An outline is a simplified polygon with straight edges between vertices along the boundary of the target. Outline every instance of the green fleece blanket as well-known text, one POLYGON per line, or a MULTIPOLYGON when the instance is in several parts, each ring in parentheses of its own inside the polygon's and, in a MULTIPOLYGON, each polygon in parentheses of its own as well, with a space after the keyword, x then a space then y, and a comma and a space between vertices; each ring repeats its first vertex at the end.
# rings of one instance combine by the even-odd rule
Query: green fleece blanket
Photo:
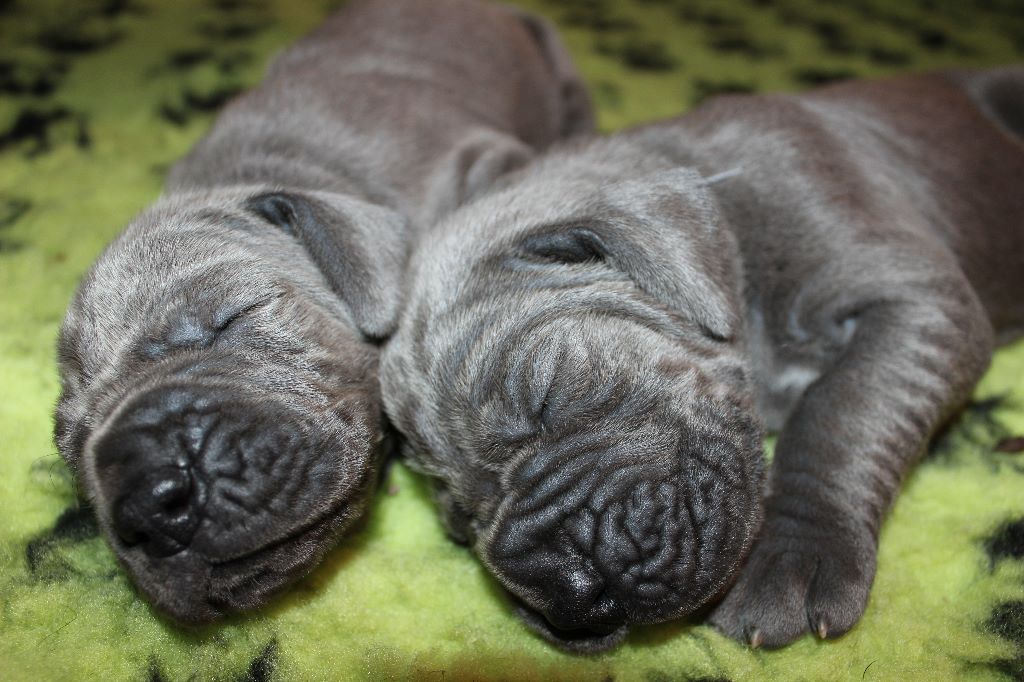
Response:
MULTIPOLYGON (((528 632, 516 619, 498 587, 469 552, 446 541, 422 481, 399 463, 390 469, 364 530, 343 542, 313 574, 261 612, 195 631, 165 622, 137 595, 76 500, 75 485, 51 444, 51 412, 58 390, 53 348, 58 325, 74 285, 107 240, 158 194, 166 169, 204 132, 220 103, 258 80, 269 56, 321 19, 334 3, 321 0, 0 0, 0 529, 0 679, 427 679, 431 680, 532 679, 780 679, 861 680, 1024 679, 1024 453, 1024 343, 1000 351, 966 412, 941 437, 909 480, 883 531, 876 584, 863 622, 838 641, 802 640, 778 652, 752 651, 699 624, 673 623, 637 629, 618 651, 589 658, 561 654, 528 632)), ((650 0, 639 2, 533 0, 523 4, 556 19, 594 91, 603 130, 673 114, 716 92, 804 88, 838 78, 958 65, 991 65, 1019 59, 1024 46, 1024 20, 1018 0, 860 0, 843 4, 792 0, 650 0)))

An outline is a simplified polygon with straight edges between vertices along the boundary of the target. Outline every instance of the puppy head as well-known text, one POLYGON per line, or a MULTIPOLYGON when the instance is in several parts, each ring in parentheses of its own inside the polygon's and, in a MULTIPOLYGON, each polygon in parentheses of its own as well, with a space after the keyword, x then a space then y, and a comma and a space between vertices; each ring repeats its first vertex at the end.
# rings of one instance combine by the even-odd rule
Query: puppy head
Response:
POLYGON ((107 540, 141 591, 160 609, 181 622, 205 622, 229 612, 257 607, 279 588, 305 574, 365 509, 380 462, 382 431, 377 373, 378 351, 371 339, 387 332, 394 323, 403 253, 402 223, 390 211, 336 194, 221 191, 166 199, 139 217, 109 246, 83 280, 68 310, 57 344, 62 391, 56 412, 56 442, 96 511, 107 540), (371 254, 368 234, 380 235, 371 254))
POLYGON ((574 651, 596 651, 618 644, 630 624, 658 622, 692 613, 727 587, 761 522, 762 436, 742 351, 736 244, 721 226, 713 201, 695 172, 667 171, 626 183, 593 176, 571 164, 548 160, 498 192, 458 212, 414 258, 405 318, 384 352, 381 374, 387 413, 406 436, 409 458, 435 480, 439 505, 452 536, 471 545, 512 596, 529 624, 549 640, 574 651))

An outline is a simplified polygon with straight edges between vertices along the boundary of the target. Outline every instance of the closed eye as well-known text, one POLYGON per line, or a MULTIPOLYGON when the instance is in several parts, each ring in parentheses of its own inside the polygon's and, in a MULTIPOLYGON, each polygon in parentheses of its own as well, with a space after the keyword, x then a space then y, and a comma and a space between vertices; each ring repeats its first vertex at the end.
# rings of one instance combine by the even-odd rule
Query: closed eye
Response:
POLYGON ((218 311, 213 320, 213 330, 215 334, 219 334, 227 330, 230 326, 243 317, 258 308, 265 305, 274 297, 260 300, 236 309, 230 309, 218 311))
POLYGON ((194 349, 203 349, 211 347, 221 335, 225 333, 238 321, 256 309, 270 302, 275 296, 238 307, 219 310, 209 323, 203 323, 198 315, 184 314, 165 332, 162 338, 148 338, 139 346, 139 354, 144 358, 150 360, 160 360, 175 351, 194 349))
POLYGON ((572 264, 603 261, 606 257, 607 252, 600 238, 591 230, 581 227, 569 227, 544 232, 527 237, 521 244, 521 248, 526 256, 559 263, 572 264))

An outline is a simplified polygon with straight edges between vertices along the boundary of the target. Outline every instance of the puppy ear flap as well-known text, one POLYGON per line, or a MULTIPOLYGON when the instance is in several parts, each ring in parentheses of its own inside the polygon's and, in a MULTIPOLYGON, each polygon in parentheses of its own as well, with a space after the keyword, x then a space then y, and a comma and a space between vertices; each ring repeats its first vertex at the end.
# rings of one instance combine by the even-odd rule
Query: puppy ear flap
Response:
POLYGON ((561 132, 563 137, 592 132, 595 126, 595 116, 589 90, 577 69, 555 26, 545 18, 514 8, 509 8, 520 20, 540 49, 546 61, 561 85, 561 96, 563 108, 563 127, 561 132))
POLYGON ((248 210, 296 238, 302 245, 336 294, 348 305, 361 332, 368 337, 383 338, 394 332, 400 307, 402 277, 408 254, 408 226, 404 218, 393 210, 346 195, 324 192, 273 191, 253 196, 245 202, 248 210))
POLYGON ((607 217, 596 230, 610 262, 630 277, 640 288, 699 325, 710 337, 725 341, 741 336, 741 272, 737 245, 731 231, 725 229, 713 196, 705 188, 705 180, 691 169, 677 169, 657 173, 641 179, 616 183, 602 192, 600 214, 607 217))
POLYGON ((488 189, 501 175, 526 165, 534 155, 530 148, 512 136, 487 129, 478 129, 468 133, 445 158, 431 175, 428 196, 432 198, 421 218, 423 224, 431 224, 488 189))
POLYGON ((947 77, 962 84, 971 98, 986 116, 995 124, 1013 137, 1019 140, 1024 137, 1024 66, 1009 66, 999 68, 959 72, 947 77))

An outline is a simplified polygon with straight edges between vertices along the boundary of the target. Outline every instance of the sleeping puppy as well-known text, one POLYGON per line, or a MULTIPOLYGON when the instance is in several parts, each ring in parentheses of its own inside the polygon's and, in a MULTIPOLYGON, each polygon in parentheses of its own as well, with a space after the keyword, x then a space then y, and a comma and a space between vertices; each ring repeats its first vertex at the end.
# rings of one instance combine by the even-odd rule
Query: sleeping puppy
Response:
POLYGON ((616 645, 630 625, 675 619, 720 602, 710 616, 719 629, 754 646, 779 647, 809 631, 830 639, 846 632, 861 618, 873 579, 879 526, 905 475, 941 423, 966 399, 989 362, 995 337, 1007 339, 1024 328, 1024 69, 945 73, 835 85, 805 95, 723 96, 681 118, 598 140, 572 143, 504 179, 491 192, 451 215, 411 260, 407 307, 381 361, 385 410, 408 439, 407 454, 436 483, 438 503, 452 537, 469 544, 508 591, 530 626, 566 649, 590 653, 616 645), (763 428, 781 431, 765 486, 761 439, 763 428))
POLYGON ((381 461, 383 431, 375 344, 394 328, 408 244, 418 229, 542 147, 592 124, 586 91, 549 25, 537 18, 470 0, 352 2, 275 61, 262 85, 230 104, 209 133, 171 172, 165 196, 134 220, 93 265, 71 302, 58 342, 62 392, 56 412, 56 442, 96 512, 109 544, 142 592, 160 609, 179 621, 200 622, 261 605, 273 593, 308 572, 366 508, 381 461))

